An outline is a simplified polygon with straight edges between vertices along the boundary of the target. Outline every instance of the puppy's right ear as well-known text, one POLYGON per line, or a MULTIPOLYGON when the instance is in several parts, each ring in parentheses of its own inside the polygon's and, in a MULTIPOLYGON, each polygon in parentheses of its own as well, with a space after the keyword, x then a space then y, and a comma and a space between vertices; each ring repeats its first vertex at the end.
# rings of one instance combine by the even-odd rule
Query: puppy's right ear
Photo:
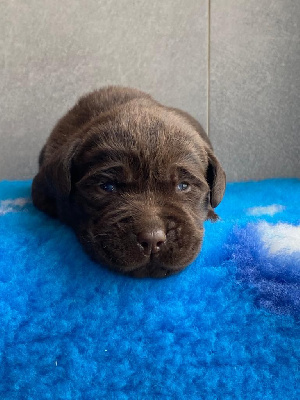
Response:
POLYGON ((44 174, 45 180, 46 180, 49 192, 56 198, 66 198, 70 194, 72 181, 71 178, 71 172, 72 162, 74 158, 79 151, 81 143, 81 139, 76 139, 71 145, 68 143, 64 145, 54 153, 53 157, 41 167, 40 173, 44 174))
POLYGON ((209 164, 208 162, 207 174, 206 178, 210 188, 210 201, 212 208, 216 208, 221 201, 224 195, 226 183, 226 177, 225 173, 220 164, 218 160, 213 153, 211 149, 207 150, 208 158, 209 164))

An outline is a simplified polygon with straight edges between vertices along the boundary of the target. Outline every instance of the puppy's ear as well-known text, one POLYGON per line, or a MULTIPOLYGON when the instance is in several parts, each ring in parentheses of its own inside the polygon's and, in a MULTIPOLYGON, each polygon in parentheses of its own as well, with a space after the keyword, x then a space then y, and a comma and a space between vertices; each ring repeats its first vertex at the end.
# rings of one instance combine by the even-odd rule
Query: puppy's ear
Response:
POLYGON ((56 151, 52 158, 44 165, 42 166, 41 171, 44 175, 46 179, 49 190, 54 196, 56 198, 64 198, 68 196, 71 190, 71 172, 72 162, 75 155, 79 152, 81 141, 82 140, 78 139, 71 144, 66 144, 56 151))
POLYGON ((226 181, 226 175, 219 162, 211 150, 207 150, 208 157, 208 161, 209 161, 206 175, 206 179, 209 185, 210 189, 210 201, 212 208, 216 208, 222 199, 225 191, 226 181))

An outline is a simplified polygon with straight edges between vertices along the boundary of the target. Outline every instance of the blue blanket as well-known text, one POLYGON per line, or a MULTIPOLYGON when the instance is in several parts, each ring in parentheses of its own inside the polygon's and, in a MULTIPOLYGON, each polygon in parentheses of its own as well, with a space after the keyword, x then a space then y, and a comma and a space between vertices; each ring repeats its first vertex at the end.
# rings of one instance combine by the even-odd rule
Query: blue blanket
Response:
POLYGON ((73 232, 67 227, 36 210, 30 200, 30 182, 0 182, 0 399, 143 399, 299 399, 300 317, 300 181, 296 179, 276 179, 267 181, 229 184, 223 201, 217 210, 221 219, 215 223, 207 222, 203 248, 197 259, 181 274, 164 279, 135 279, 119 275, 93 263, 83 251, 73 232))

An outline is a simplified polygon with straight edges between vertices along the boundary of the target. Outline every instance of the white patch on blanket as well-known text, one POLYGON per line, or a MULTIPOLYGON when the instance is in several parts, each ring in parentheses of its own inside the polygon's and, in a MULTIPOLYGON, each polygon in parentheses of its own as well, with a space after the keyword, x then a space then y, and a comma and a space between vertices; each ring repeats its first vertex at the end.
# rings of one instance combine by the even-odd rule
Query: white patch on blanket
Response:
POLYGON ((31 203, 31 200, 28 198, 18 198, 16 199, 12 199, 4 200, 0 201, 0 215, 4 215, 10 212, 17 212, 23 209, 27 204, 31 203))
POLYGON ((284 210, 285 208, 285 207, 281 205, 273 204, 273 205, 262 207, 263 206, 257 207, 249 208, 247 214, 250 215, 257 216, 268 215, 272 216, 284 210))
POLYGON ((285 223, 280 223, 273 225, 263 222, 258 225, 258 229, 265 246, 269 251, 270 254, 291 254, 296 252, 300 252, 300 225, 296 226, 285 223))

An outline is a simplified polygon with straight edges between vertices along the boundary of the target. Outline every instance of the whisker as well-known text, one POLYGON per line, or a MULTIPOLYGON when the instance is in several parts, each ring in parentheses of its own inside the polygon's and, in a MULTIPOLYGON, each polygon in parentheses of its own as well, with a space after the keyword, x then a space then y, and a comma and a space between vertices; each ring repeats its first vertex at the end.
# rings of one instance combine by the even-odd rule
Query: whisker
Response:
POLYGON ((101 236, 108 236, 108 234, 106 233, 100 233, 93 235, 93 239, 94 239, 101 236))

